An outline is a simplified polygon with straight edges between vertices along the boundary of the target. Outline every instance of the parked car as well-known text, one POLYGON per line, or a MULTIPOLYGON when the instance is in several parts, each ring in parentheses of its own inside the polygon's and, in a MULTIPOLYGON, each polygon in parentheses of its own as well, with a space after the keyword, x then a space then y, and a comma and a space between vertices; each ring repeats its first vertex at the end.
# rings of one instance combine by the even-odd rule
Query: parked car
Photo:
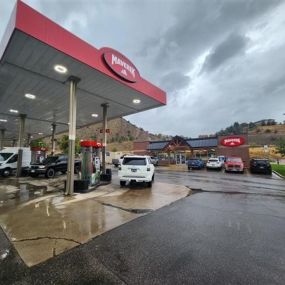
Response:
POLYGON ((121 164, 120 163, 119 159, 112 159, 112 164, 116 167, 117 167, 121 164))
POLYGON ((223 162, 221 161, 217 158, 210 158, 206 164, 207 171, 208 170, 210 169, 221 170, 223 166, 223 162))
MULTIPOLYGON (((19 148, 17 147, 10 147, 8 148, 4 148, 4 149, 0 151, 0 175, 2 175, 6 177, 11 175, 12 173, 16 171, 17 167, 18 158, 18 154, 19 148)), ((22 148, 23 151, 22 156, 22 169, 28 169, 29 166, 31 161, 31 152, 30 148, 22 148)))
POLYGON ((187 162, 188 170, 193 169, 203 169, 205 166, 205 164, 203 160, 196 158, 190 158, 192 159, 188 159, 187 162))
POLYGON ((146 182, 149 187, 151 187, 154 180, 154 165, 152 164, 149 156, 137 156, 133 155, 135 156, 124 156, 124 157, 120 166, 119 167, 118 175, 120 180, 120 184, 121 186, 125 186, 127 182, 146 182))
POLYGON ((158 161, 159 161, 158 157, 152 157, 154 156, 150 157, 151 163, 156 166, 158 165, 158 161))
POLYGON ((244 164, 242 160, 242 158, 238 157, 227 157, 225 163, 224 162, 225 172, 238 172, 243 173, 244 171, 244 164))
POLYGON ((255 158, 250 160, 250 172, 253 173, 262 173, 270 175, 272 174, 272 168, 270 163, 268 159, 261 159, 255 158))
MULTIPOLYGON (((59 155, 61 156, 52 156, 45 159, 40 163, 31 164, 30 169, 30 176, 35 177, 36 177, 40 175, 45 175, 46 178, 52 178, 55 176, 56 172, 66 173, 67 172, 68 164, 68 157, 64 155, 59 155)), ((77 173, 80 171, 81 165, 81 161, 75 159, 74 172, 77 173)))

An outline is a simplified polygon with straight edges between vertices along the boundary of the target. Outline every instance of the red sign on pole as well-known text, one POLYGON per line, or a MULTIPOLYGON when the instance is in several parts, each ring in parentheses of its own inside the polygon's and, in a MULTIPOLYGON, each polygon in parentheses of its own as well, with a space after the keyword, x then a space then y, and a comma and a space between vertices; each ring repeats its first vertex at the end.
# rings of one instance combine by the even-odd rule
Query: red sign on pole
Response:
POLYGON ((105 61, 109 67, 114 73, 120 77, 125 80, 133 83, 137 81, 140 77, 139 73, 137 69, 131 61, 123 55, 117 51, 110 48, 104 48, 104 51, 103 56, 105 61))
POLYGON ((245 139, 242 137, 226 137, 221 140, 221 144, 224 146, 230 147, 234 147, 242 145, 245 143, 245 139))

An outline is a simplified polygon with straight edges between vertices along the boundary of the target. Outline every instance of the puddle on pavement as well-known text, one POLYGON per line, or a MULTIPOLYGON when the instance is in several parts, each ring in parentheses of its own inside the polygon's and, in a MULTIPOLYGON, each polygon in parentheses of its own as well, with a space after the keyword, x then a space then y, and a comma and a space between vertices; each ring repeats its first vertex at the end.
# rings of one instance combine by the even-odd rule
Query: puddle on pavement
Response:
POLYGON ((60 192, 63 187, 63 183, 60 181, 55 181, 31 180, 31 181, 24 179, 15 179, 17 178, 11 179, 0 179, 0 215, 8 208, 16 206, 34 199, 56 192, 60 192))
POLYGON ((92 238, 139 217, 187 196, 190 190, 183 186, 173 185, 158 182, 154 183, 152 188, 140 187, 130 187, 121 188, 116 184, 112 184, 100 187, 99 191, 94 192, 93 196, 100 191, 99 195, 83 200, 81 198, 84 194, 68 197, 61 195, 44 196, 51 192, 48 192, 47 186, 31 185, 25 182, 18 185, 9 185, 4 189, 0 184, 0 189, 5 197, 5 203, 13 203, 10 208, 6 207, 0 207, 0 224, 10 239, 23 260, 28 266, 32 266, 55 256, 67 250, 86 242, 92 238), (34 199, 40 197, 40 199, 34 199))

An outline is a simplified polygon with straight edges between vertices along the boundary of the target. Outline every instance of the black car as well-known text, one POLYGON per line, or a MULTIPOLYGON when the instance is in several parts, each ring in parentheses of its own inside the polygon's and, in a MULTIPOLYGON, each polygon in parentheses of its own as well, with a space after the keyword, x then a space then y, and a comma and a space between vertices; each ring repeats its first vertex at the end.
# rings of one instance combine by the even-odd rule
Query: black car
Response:
MULTIPOLYGON (((55 156, 49 157, 45 159, 40 163, 31 164, 30 169, 30 176, 35 177, 36 177, 42 174, 43 176, 44 174, 46 178, 53 178, 55 175, 55 173, 60 171, 63 174, 67 172, 68 164, 68 160, 67 156, 63 155, 59 155, 61 156, 55 156)), ((75 161, 74 171, 77 173, 79 172, 81 166, 81 162, 79 161, 75 161)))
POLYGON ((253 173, 261 173, 270 175, 272 174, 272 170, 271 165, 268 159, 259 159, 255 158, 250 160, 250 172, 253 173))

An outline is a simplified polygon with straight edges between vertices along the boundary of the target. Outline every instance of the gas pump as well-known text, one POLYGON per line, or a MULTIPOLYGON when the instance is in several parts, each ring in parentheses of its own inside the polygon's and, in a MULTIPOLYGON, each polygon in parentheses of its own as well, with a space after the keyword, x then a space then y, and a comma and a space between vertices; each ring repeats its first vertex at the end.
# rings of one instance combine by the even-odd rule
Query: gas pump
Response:
POLYGON ((31 146, 31 164, 40 163, 47 157, 47 153, 48 149, 47 147, 37 146, 31 146))
POLYGON ((96 142, 96 141, 89 140, 87 141, 82 141, 80 142, 81 150, 82 161, 81 166, 81 179, 83 180, 87 180, 89 181, 89 185, 93 186, 99 183, 100 181, 101 167, 100 154, 100 150, 103 146, 101 144, 96 142))

